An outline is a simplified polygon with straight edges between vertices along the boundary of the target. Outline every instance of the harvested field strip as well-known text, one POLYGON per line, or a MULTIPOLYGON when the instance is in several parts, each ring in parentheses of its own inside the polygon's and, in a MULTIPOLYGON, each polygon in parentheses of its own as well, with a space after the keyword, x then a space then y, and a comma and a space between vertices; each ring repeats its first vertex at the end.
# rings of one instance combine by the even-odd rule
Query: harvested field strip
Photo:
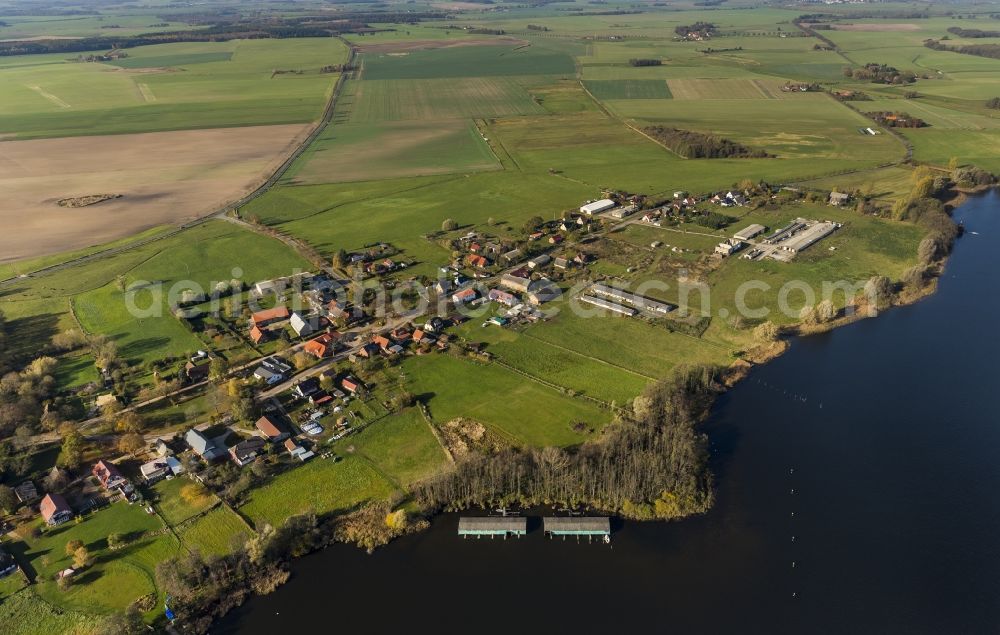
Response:
POLYGON ((626 79, 624 80, 592 80, 584 82, 587 88, 594 97, 601 100, 610 99, 668 99, 672 96, 666 80, 650 80, 626 79))
POLYGON ((110 62, 112 65, 127 69, 156 68, 177 67, 203 63, 230 61, 233 55, 231 51, 218 51, 212 52, 149 56, 132 56, 110 62))
POLYGON ((665 80, 674 99, 681 100, 749 99, 781 99, 802 93, 785 93, 781 91, 781 81, 768 79, 732 79, 706 78, 690 79, 683 78, 665 80))
POLYGON ((30 85, 29 88, 51 102, 62 108, 68 109, 73 107, 72 106, 56 96, 46 91, 39 86, 35 85, 30 85))
POLYGON ((156 102, 156 97, 147 83, 138 83, 137 85, 141 95, 143 99, 147 102, 156 102))

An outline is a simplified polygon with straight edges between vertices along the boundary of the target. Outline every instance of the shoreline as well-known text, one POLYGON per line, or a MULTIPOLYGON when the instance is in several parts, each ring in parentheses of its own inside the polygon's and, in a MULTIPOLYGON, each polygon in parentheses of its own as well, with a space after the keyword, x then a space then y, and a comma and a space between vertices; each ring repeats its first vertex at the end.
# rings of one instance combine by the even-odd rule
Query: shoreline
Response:
MULTIPOLYGON (((702 425, 710 414, 719 397, 745 379, 754 367, 776 359, 789 350, 793 338, 823 333, 871 317, 878 317, 881 313, 894 307, 911 305, 935 293, 938 287, 938 281, 954 249, 934 262, 932 275, 918 292, 905 294, 895 293, 890 305, 878 311, 876 315, 870 315, 866 307, 853 306, 854 310, 831 321, 806 328, 800 323, 784 328, 778 339, 768 344, 764 344, 748 351, 748 359, 739 359, 727 366, 719 367, 719 390, 713 391, 708 404, 695 418, 695 429, 702 425)), ((356 548, 364 549, 358 540, 350 540, 341 530, 343 521, 382 510, 385 502, 373 504, 347 515, 325 520, 323 528, 328 530, 318 542, 257 574, 269 577, 273 583, 266 586, 266 592, 254 594, 266 595, 285 582, 290 576, 287 566, 300 557, 318 552, 337 543, 349 544, 356 548), (283 572, 280 583, 274 579, 275 568, 283 572)), ((449 512, 456 513, 463 510, 447 507, 433 511, 421 510, 405 528, 395 531, 377 544, 369 544, 366 550, 370 553, 405 535, 421 533, 430 526, 429 520, 449 512)), ((668 522, 685 520, 704 515, 715 506, 716 485, 712 481, 714 475, 706 463, 705 477, 709 483, 710 504, 708 509, 670 518, 634 518, 599 508, 589 508, 596 512, 635 522, 668 522)), ((951 189, 956 194, 948 200, 949 213, 973 196, 982 194, 997 186, 985 186, 971 190, 951 189)), ((244 603, 248 598, 246 593, 218 614, 212 614, 211 620, 213 624, 231 610, 244 603)), ((236 598, 229 597, 229 603, 236 598)))

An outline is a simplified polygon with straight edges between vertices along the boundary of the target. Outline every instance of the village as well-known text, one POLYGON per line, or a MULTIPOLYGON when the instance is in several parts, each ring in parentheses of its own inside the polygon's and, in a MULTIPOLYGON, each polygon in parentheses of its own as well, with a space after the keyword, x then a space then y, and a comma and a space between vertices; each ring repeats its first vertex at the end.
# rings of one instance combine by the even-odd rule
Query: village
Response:
MULTIPOLYGON (((176 315, 196 327, 205 319, 216 320, 220 327, 240 334, 260 356, 252 362, 229 368, 219 351, 200 350, 177 369, 182 389, 227 390, 233 402, 229 412, 185 429, 144 434, 145 445, 117 458, 110 454, 90 464, 85 472, 53 467, 43 486, 29 479, 14 488, 23 515, 37 509, 42 531, 77 522, 119 500, 154 513, 147 500, 157 498, 156 484, 179 478, 230 491, 241 470, 253 468, 273 476, 310 461, 337 461, 342 458, 331 446, 415 400, 388 382, 386 372, 411 356, 447 354, 491 356, 481 345, 454 332, 475 317, 483 328, 522 329, 549 318, 548 305, 566 298, 606 315, 643 320, 655 324, 675 319, 677 304, 629 291, 626 284, 592 270, 601 259, 617 257, 601 244, 635 226, 657 229, 662 235, 645 250, 690 259, 691 249, 671 247, 668 241, 686 235, 719 237, 719 231, 736 221, 725 212, 803 196, 799 192, 761 186, 695 197, 681 190, 665 201, 652 201, 643 196, 612 192, 547 221, 537 216, 509 235, 449 225, 429 238, 452 253, 452 260, 437 267, 437 280, 407 276, 414 263, 389 244, 377 244, 337 256, 338 269, 355 273, 353 280, 337 276, 335 270, 297 273, 286 278, 258 281, 232 298, 246 300, 246 307, 206 318, 194 311, 205 298, 192 299, 176 315), (407 301, 390 309, 379 303, 376 289, 396 290, 407 301), (583 289, 568 298, 569 288, 583 289)), ((719 267, 731 256, 787 262, 839 229, 840 223, 798 218, 778 228, 752 223, 719 242, 713 251, 699 256, 708 267, 719 267)), ((106 392, 95 397, 94 417, 119 417, 125 406, 115 394, 106 392)), ((19 567, 12 555, 0 552, 0 577, 14 573, 19 567)), ((830 192, 825 202, 838 208, 851 202, 848 193, 830 192)), ((70 578, 77 573, 71 567, 58 571, 59 578, 70 578)))

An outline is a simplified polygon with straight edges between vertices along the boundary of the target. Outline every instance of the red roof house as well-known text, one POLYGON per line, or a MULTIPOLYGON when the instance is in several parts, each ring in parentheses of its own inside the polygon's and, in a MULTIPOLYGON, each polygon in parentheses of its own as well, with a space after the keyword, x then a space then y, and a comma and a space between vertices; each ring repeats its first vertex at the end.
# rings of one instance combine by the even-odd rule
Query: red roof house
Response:
POLYGON ((265 333, 258 326, 253 325, 249 332, 249 337, 251 341, 255 344, 259 344, 264 339, 265 333))
POLYGON ((127 481, 114 464, 102 460, 93 466, 92 472, 104 489, 108 490, 119 486, 127 481))
POLYGON ((73 516, 73 512, 64 498, 60 494, 50 493, 43 498, 40 505, 41 514, 47 525, 52 526, 58 525, 70 520, 73 516))
POLYGON ((332 354, 334 345, 335 339, 332 335, 327 333, 307 342, 303 347, 304 351, 315 356, 316 358, 321 359, 326 357, 332 354))

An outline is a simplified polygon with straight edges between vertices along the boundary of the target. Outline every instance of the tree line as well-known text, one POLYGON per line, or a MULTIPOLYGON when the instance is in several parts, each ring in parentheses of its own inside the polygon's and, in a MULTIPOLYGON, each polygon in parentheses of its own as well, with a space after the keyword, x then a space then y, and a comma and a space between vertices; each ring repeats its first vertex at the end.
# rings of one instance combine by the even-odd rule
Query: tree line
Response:
POLYGON ((969 29, 958 27, 951 27, 946 30, 950 33, 959 37, 971 39, 990 38, 1000 37, 1000 31, 975 29, 969 29))
POLYGON ((945 44, 938 40, 929 39, 924 42, 924 46, 933 50, 953 52, 961 54, 971 55, 995 59, 1000 59, 1000 44, 986 43, 988 44, 962 45, 950 46, 945 44))
POLYGON ((646 134, 663 144, 678 154, 687 158, 766 158, 771 155, 762 150, 751 148, 727 139, 702 133, 660 126, 653 126, 642 129, 646 134))
POLYGON ((574 449, 548 448, 506 449, 487 456, 476 455, 459 463, 454 471, 420 484, 415 491, 416 500, 428 511, 482 507, 504 504, 586 506, 637 519, 676 518, 707 511, 713 502, 712 479, 708 467, 707 439, 696 427, 720 388, 718 370, 711 367, 694 367, 651 385, 634 401, 631 410, 620 412, 602 437, 574 449))

